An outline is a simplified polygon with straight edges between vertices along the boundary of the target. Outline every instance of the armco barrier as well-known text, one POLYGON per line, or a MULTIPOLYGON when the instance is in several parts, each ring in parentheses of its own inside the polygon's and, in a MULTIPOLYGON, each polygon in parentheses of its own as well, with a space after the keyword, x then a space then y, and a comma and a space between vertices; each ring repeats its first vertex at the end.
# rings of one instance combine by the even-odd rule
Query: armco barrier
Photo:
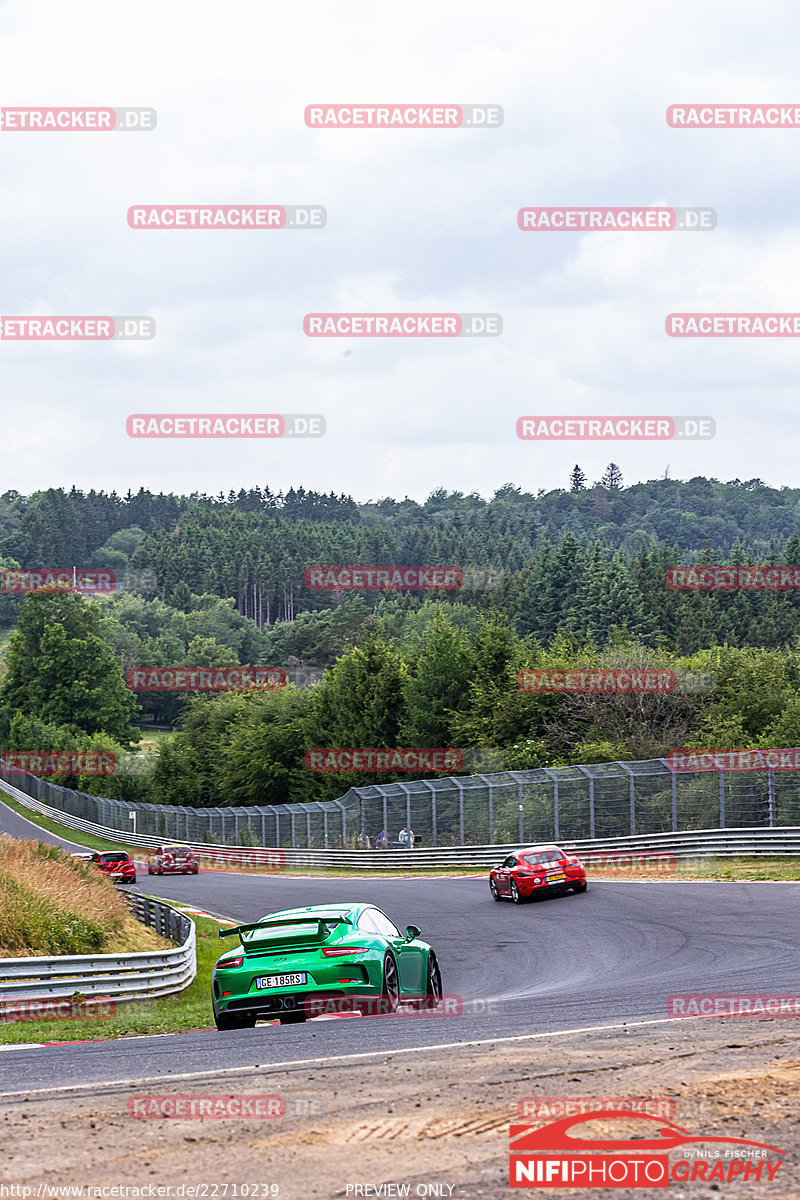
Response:
MULTIPOLYGON (((367 870, 417 870, 451 868, 461 869, 473 867, 478 870, 493 866, 510 853, 530 843, 514 842, 494 845, 383 850, 281 850, 265 847, 229 847, 187 842, 199 855, 224 862, 241 856, 243 864, 275 870, 281 866, 319 868, 347 867, 367 870)), ((601 839, 559 840, 563 848, 579 854, 673 854, 680 859, 740 855, 800 855, 800 826, 782 828, 766 827, 721 828, 601 839)), ((121 845, 150 849, 162 843, 162 839, 122 832, 73 817, 38 801, 0 780, 0 789, 29 809, 74 830, 93 834, 121 845)))
POLYGON ((78 996, 96 999, 110 999, 116 1002, 147 998, 153 999, 178 993, 187 987, 196 975, 196 936, 194 923, 186 916, 162 901, 134 894, 126 896, 136 917, 161 935, 179 944, 168 950, 126 954, 66 955, 0 959, 0 1001, 7 1005, 16 1000, 55 1000, 78 996))
POLYGON ((757 769, 671 770, 666 758, 505 771, 496 770, 499 751, 477 756, 484 773, 398 781, 351 788, 337 799, 248 806, 187 806, 123 800, 78 791, 21 771, 0 759, 0 778, 29 796, 75 818, 126 834, 130 832, 165 841, 235 846, 251 845, 289 850, 357 849, 365 836, 374 844, 381 830, 395 837, 404 826, 415 831, 418 846, 437 847, 592 840, 715 828, 786 828, 800 825, 800 770, 757 769))

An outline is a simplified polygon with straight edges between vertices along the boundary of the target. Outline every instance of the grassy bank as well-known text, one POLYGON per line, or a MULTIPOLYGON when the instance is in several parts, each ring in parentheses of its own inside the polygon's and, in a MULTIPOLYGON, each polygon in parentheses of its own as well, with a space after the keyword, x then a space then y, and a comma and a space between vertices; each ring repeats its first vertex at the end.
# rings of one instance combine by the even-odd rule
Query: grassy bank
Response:
POLYGON ((95 1019, 44 1021, 18 1021, 0 1024, 0 1044, 117 1039, 125 1036, 185 1032, 213 1027, 210 982, 213 965, 223 948, 219 935, 219 923, 203 918, 194 918, 197 929, 197 976, 190 986, 178 996, 120 1004, 107 1018, 95 1019))
POLYGON ((33 955, 125 953, 163 948, 165 944, 155 933, 141 925, 131 914, 125 901, 111 881, 103 877, 95 868, 68 857, 63 851, 40 842, 24 841, 2 836, 0 840, 0 957, 21 957, 33 955))

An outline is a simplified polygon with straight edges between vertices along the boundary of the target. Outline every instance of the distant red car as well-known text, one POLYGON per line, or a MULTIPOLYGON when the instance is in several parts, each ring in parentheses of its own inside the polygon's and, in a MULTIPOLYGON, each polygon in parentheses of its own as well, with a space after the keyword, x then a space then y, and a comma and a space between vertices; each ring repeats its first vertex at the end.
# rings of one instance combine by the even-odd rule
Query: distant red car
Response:
POLYGON ((517 904, 522 903, 537 894, 562 893, 567 891, 584 892, 587 887, 585 870, 579 858, 567 854, 556 845, 538 845, 512 853, 498 866, 491 869, 489 880, 490 893, 495 901, 510 897, 517 904))
POLYGON ((189 846, 175 845, 170 845, 156 848, 148 861, 148 874, 198 874, 199 864, 194 852, 189 846))
POLYGON ((99 854, 94 861, 94 865, 102 872, 117 883, 124 884, 136 884, 136 867, 134 862, 126 852, 105 852, 99 854))

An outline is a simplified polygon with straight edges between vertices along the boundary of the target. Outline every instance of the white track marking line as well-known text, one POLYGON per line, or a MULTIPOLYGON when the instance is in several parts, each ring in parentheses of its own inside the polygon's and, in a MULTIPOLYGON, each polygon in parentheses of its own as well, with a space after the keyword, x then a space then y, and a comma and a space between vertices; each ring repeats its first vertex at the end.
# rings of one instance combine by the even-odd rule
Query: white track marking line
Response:
MULTIPOLYGON (((562 1030, 402 1048, 266 1063, 250 1067, 224 1068, 171 1075, 103 1080, 91 1083, 68 1085, 54 1088, 30 1089, 14 1092, 0 1092, 0 1101, 96 1091, 116 1086, 177 1083, 183 1081, 274 1073, 281 1070, 318 1065, 353 1062, 368 1059, 383 1059, 402 1054, 426 1054, 432 1051, 458 1049, 495 1045, 589 1033, 627 1029, 686 1021, 686 1017, 672 1017, 634 1020, 607 1025, 599 1025, 562 1030)), ((689 1018, 696 1021, 704 1018, 689 1018)))
POLYGON ((20 1043, 16 1044, 6 1044, 0 1045, 0 1051, 39 1048, 46 1048, 46 1044, 40 1043, 20 1043))

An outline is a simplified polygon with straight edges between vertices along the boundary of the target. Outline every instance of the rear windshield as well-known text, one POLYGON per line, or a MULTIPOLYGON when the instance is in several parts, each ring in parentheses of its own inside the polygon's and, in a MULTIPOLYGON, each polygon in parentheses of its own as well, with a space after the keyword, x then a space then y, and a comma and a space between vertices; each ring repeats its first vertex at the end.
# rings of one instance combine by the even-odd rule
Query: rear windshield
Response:
POLYGON ((179 856, 189 856, 192 852, 190 847, 180 846, 169 846, 165 848, 165 853, 167 853, 179 856))
POLYGON ((98 860, 101 863, 116 863, 129 861, 129 856, 125 853, 107 853, 101 855, 98 860))
POLYGON ((532 866, 538 866, 556 862, 563 862, 563 858, 560 852, 556 850, 551 850, 525 855, 524 858, 527 863, 532 866))

